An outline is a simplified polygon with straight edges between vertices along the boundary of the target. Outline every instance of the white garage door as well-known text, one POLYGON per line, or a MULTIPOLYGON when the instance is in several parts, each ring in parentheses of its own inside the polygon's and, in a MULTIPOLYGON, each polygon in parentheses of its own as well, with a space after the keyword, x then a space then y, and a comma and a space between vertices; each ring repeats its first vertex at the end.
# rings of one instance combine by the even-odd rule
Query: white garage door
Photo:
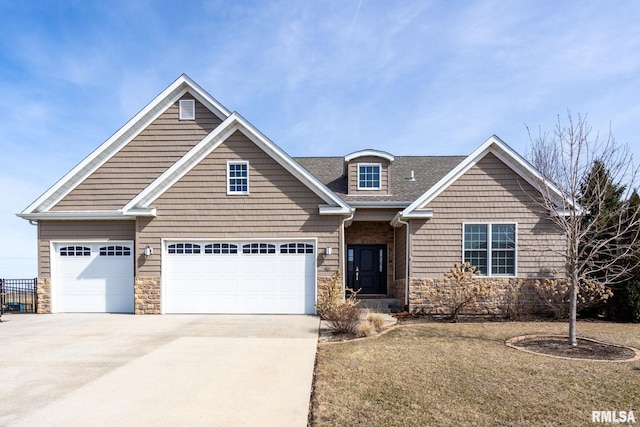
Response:
POLYGON ((316 265, 315 245, 313 241, 297 242, 284 241, 274 242, 245 241, 241 242, 182 242, 165 242, 165 255, 163 263, 164 295, 163 307, 165 313, 204 313, 297 314, 314 313, 316 265))
POLYGON ((57 312, 99 312, 132 313, 134 309, 133 248, 132 242, 105 242, 101 243, 61 243, 54 245, 55 253, 55 274, 54 289, 56 297, 55 303, 57 312))

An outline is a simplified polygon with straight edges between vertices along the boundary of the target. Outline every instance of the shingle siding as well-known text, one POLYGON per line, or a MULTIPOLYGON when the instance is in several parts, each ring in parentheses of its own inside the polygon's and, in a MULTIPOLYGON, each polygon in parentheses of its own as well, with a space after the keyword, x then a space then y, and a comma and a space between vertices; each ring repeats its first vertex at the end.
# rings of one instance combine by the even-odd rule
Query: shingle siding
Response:
MULTIPOLYGON (((321 199, 241 133, 237 131, 176 183, 152 204, 157 207, 158 217, 138 220, 137 237, 140 248, 148 245, 160 249, 162 238, 193 239, 197 238, 220 239, 317 238, 318 276, 330 276, 338 270, 340 216, 319 216, 319 205, 324 203, 321 199), (227 195, 226 182, 227 161, 242 160, 249 162, 249 195, 227 195), (324 247, 333 247, 332 255, 324 256, 324 247)), ((138 274, 142 276, 160 276, 160 256, 153 256, 145 260, 139 260, 138 274)))
MULTIPOLYGON (((220 119, 200 103, 196 101, 196 120, 179 120, 178 100, 159 117, 103 165, 86 179, 50 210, 57 211, 94 210, 113 210, 121 208, 221 123, 220 119)), ((185 94, 181 99, 192 99, 191 94, 185 94)))
POLYGON ((412 221, 412 248, 411 277, 439 278, 457 262, 462 262, 462 244, 463 224, 469 222, 492 223, 516 223, 518 232, 517 273, 518 277, 531 277, 548 276, 552 270, 562 271, 562 259, 552 251, 562 250, 564 240, 561 232, 557 230, 548 213, 532 196, 537 194, 536 190, 517 175, 494 155, 488 154, 466 173, 453 183, 426 207, 433 210, 433 218, 426 221, 412 221))

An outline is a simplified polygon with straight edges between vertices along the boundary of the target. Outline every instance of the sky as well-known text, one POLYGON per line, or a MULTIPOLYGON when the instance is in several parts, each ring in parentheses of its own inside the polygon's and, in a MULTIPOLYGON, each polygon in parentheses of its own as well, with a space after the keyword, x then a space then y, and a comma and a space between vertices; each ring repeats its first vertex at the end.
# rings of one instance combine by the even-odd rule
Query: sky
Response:
POLYGON ((0 279, 37 277, 36 227, 15 216, 114 133, 184 72, 230 110, 241 114, 291 156, 342 156, 360 149, 373 148, 399 155, 467 155, 495 134, 526 158, 530 141, 529 132, 552 130, 560 116, 583 114, 594 131, 606 135, 610 128, 618 144, 629 145, 635 157, 640 157, 640 5, 639 1, 539 0, 440 0, 339 0, 173 1, 0 0, 0 233, 0 279))

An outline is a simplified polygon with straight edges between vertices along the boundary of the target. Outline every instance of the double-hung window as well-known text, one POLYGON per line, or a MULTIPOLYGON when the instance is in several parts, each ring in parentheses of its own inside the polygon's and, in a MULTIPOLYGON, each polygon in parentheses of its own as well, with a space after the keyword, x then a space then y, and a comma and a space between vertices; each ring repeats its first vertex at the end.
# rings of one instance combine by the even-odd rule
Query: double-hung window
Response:
POLYGON ((468 262, 473 266, 477 267, 482 275, 491 276, 516 276, 516 224, 464 224, 464 230, 463 246, 464 248, 464 262, 468 262))
POLYGON ((249 177, 248 162, 244 161, 229 161, 227 164, 227 194, 232 195, 245 195, 249 194, 249 177))
POLYGON ((381 187, 381 164, 373 164, 363 163, 358 165, 358 190, 379 190, 381 187))

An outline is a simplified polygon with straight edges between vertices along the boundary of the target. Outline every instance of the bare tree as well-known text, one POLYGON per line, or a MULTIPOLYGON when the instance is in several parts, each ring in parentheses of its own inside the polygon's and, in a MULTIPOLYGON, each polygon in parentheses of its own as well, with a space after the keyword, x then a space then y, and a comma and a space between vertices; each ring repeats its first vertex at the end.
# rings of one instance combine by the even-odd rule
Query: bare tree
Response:
POLYGON ((568 111, 567 122, 563 123, 559 116, 553 133, 540 131, 538 137, 534 139, 529 131, 531 146, 529 157, 532 164, 541 174, 539 186, 542 196, 540 203, 551 213, 552 220, 557 224, 566 236, 566 247, 562 254, 565 265, 565 278, 570 288, 569 327, 569 345, 577 346, 576 325, 578 291, 582 289, 609 287, 620 283, 629 278, 640 240, 640 213, 636 207, 631 208, 628 202, 636 183, 638 168, 634 166, 628 146, 617 145, 610 129, 606 139, 601 139, 598 134, 593 135, 585 117, 579 115, 576 121, 568 111), (612 191, 618 191, 622 203, 612 206, 609 202, 612 191))

